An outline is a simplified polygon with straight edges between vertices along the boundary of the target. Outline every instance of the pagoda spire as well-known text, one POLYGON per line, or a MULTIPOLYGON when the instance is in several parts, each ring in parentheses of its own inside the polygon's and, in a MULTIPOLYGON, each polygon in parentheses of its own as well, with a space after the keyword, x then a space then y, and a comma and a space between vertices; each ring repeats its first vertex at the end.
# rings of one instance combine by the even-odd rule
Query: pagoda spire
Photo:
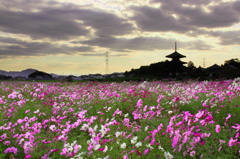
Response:
POLYGON ((175 53, 177 50, 177 44, 175 40, 175 53))

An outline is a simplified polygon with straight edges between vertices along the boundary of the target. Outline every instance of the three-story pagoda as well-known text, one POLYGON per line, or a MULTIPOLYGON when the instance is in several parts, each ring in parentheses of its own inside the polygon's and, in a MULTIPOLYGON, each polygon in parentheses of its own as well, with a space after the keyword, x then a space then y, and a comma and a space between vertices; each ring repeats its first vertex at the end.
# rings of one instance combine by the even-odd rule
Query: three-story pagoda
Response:
POLYGON ((177 45, 175 41, 175 52, 173 52, 173 53, 166 56, 167 58, 171 58, 172 59, 169 63, 169 66, 168 71, 172 73, 176 73, 174 74, 183 72, 187 69, 182 65, 187 63, 188 62, 184 62, 180 60, 180 58, 184 58, 187 57, 177 52, 177 45))

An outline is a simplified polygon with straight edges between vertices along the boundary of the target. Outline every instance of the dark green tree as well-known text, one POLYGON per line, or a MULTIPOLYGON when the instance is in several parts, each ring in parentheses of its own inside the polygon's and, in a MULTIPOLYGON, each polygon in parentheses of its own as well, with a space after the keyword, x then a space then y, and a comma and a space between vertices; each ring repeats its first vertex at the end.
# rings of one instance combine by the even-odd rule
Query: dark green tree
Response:
POLYGON ((193 62, 191 61, 190 60, 187 64, 187 68, 192 69, 196 69, 196 68, 193 62))
POLYGON ((238 58, 233 58, 235 59, 226 60, 224 64, 224 66, 229 65, 236 66, 234 67, 240 68, 240 62, 238 58))

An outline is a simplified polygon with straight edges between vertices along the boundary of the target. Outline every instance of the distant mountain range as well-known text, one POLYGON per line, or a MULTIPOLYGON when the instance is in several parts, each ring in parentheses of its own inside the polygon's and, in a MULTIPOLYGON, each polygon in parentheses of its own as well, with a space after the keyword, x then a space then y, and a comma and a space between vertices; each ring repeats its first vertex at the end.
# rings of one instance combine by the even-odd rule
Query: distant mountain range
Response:
MULTIPOLYGON (((0 75, 11 76, 14 78, 15 77, 20 76, 28 78, 28 74, 29 75, 34 72, 39 70, 33 69, 25 69, 27 70, 23 70, 19 72, 20 71, 11 71, 7 72, 9 71, 0 70, 0 75)), ((52 73, 51 73, 49 73, 53 76, 51 77, 57 77, 60 76, 52 73)))

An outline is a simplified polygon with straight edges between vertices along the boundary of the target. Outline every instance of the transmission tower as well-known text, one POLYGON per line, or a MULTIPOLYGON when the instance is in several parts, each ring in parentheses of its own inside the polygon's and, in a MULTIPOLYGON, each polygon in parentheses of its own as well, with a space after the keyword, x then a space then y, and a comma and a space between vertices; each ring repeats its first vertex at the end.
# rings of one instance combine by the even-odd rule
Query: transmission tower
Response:
POLYGON ((106 51, 106 74, 108 74, 108 68, 109 70, 108 66, 109 58, 109 53, 110 52, 106 51))
POLYGON ((205 60, 205 56, 203 59, 203 68, 205 68, 205 64, 206 64, 205 60))

